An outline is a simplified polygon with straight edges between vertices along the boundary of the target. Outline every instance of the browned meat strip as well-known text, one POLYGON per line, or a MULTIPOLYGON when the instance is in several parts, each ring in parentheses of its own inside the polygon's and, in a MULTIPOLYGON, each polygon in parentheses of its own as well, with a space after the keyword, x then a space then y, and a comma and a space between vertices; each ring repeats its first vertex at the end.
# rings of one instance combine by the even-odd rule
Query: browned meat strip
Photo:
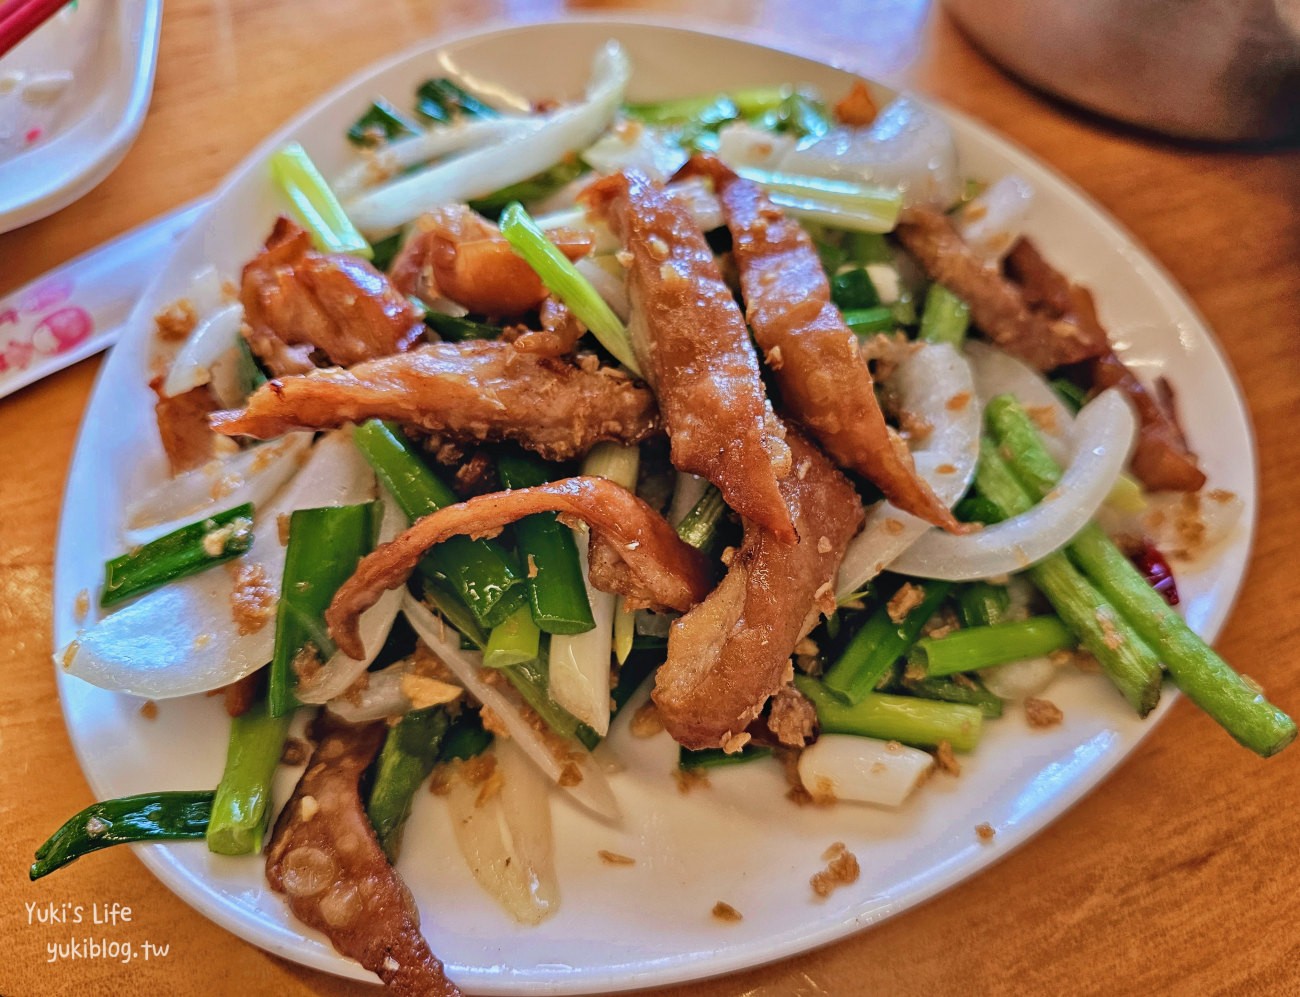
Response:
POLYGON ((957 521, 916 472, 908 449, 885 421, 874 390, 871 372, 859 349, 858 341, 831 300, 829 282, 812 241, 796 220, 786 218, 757 185, 739 177, 713 157, 695 157, 687 170, 713 177, 733 241, 733 254, 741 279, 747 319, 779 385, 783 412, 805 426, 837 463, 872 480, 896 506, 936 525, 955 530, 957 521))
POLYGON ((250 343, 260 357, 298 357, 293 351, 286 355, 272 340, 290 347, 302 345, 322 351, 332 363, 345 366, 405 350, 422 337, 424 326, 414 306, 390 284, 387 278, 367 262, 353 256, 312 252, 309 235, 292 221, 281 216, 276 223, 263 251, 244 267, 241 292, 250 343))
POLYGON ((546 511, 559 513, 562 520, 576 519, 591 526, 592 584, 623 595, 631 608, 666 608, 685 611, 708 595, 712 580, 706 559, 699 551, 683 542, 661 515, 628 490, 604 478, 580 476, 538 486, 483 495, 424 516, 391 542, 383 544, 360 562, 354 575, 336 592, 325 618, 339 649, 360 658, 361 643, 357 627, 360 615, 386 591, 402 584, 427 549, 456 535, 495 536, 503 527, 528 515, 546 511))
POLYGON ((818 449, 792 430, 787 436, 797 470, 781 483, 788 502, 796 511, 797 545, 782 544, 770 531, 747 521, 742 546, 732 559, 727 576, 704 602, 673 624, 666 661, 658 670, 653 697, 666 728, 682 745, 692 749, 736 746, 736 739, 760 713, 768 699, 789 682, 791 674, 790 658, 799 639, 810 629, 819 614, 834 608, 833 580, 847 544, 863 523, 862 504, 851 484, 818 449))
POLYGON ((1043 371, 1103 355, 1110 347, 1104 332, 1075 312, 1078 304, 1071 295, 1069 308, 1060 309, 1061 302, 1032 301, 1023 288, 982 261, 968 247, 944 214, 924 206, 906 209, 897 229, 897 237, 930 275, 968 303, 974 324, 1003 349, 1043 371))
POLYGON ((1206 480, 1174 417, 1172 402, 1153 397, 1109 346, 1109 338, 1098 321, 1090 292, 1071 283, 1045 260, 1030 240, 1022 238, 1013 247, 1005 262, 1009 275, 1021 285, 1027 300, 1058 315, 1074 313, 1081 323, 1094 329, 1108 343, 1105 352, 1086 363, 1086 377, 1096 392, 1115 386, 1129 397, 1139 416, 1138 440, 1131 463, 1133 473, 1151 490, 1198 491, 1206 480))
POLYGON ((219 407, 208 385, 202 385, 172 397, 165 397, 161 390, 163 378, 157 377, 149 384, 157 396, 155 407, 155 417, 164 451, 172 474, 176 475, 203 465, 216 456, 215 446, 219 441, 208 424, 209 415, 219 407))
POLYGON ((1201 489, 1207 481, 1206 476, 1199 468, 1196 456, 1189 448, 1179 426, 1171 414, 1172 405, 1164 405, 1146 389, 1113 351, 1092 361, 1090 367, 1094 391, 1099 392, 1109 387, 1117 387, 1130 398, 1139 417, 1138 439, 1130 464, 1133 474, 1149 489, 1193 492, 1201 489))
POLYGON ((764 395, 757 358, 739 310, 718 269, 708 245, 684 206, 639 172, 608 176, 587 188, 582 196, 608 220, 630 252, 629 289, 636 320, 630 331, 639 362, 656 393, 671 443, 671 461, 678 469, 703 476, 718 486, 729 506, 768 529, 787 543, 796 540, 790 514, 777 482, 790 472, 790 457, 782 426, 764 395))
MULTIPOLYGON (((464 205, 445 205, 421 216, 389 271, 394 286, 404 294, 411 294, 431 303, 443 295, 473 312, 498 317, 519 315, 537 308, 548 294, 539 277, 500 235, 496 226, 464 205)), ((589 253, 594 242, 589 234, 562 229, 548 234, 569 259, 575 260, 589 253)))
POLYGON ((466 441, 513 440, 551 460, 572 459, 600 441, 637 442, 658 430, 654 397, 613 368, 581 369, 571 364, 518 351, 509 343, 494 341, 428 344, 413 351, 360 364, 350 369, 329 369, 267 382, 250 397, 246 408, 214 414, 211 425, 221 434, 273 438, 294 429, 326 429, 371 418, 385 418, 466 441))
POLYGON ((327 936, 336 949, 379 976, 391 992, 406 997, 458 997, 459 993, 420 933, 418 912, 407 888, 389 863, 373 831, 359 795, 358 782, 383 743, 386 727, 381 722, 358 728, 331 720, 323 712, 314 725, 313 738, 318 744, 299 783, 280 814, 267 853, 266 874, 272 888, 286 896, 291 910, 298 919, 327 936))

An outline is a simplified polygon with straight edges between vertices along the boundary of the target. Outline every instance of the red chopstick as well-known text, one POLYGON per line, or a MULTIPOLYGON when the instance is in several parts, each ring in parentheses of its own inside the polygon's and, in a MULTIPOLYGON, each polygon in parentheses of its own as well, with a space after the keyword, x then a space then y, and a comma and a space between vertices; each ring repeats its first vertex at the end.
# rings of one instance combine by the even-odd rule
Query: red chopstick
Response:
POLYGON ((63 7, 69 0, 4 0, 0 5, 0 56, 4 55, 63 7))

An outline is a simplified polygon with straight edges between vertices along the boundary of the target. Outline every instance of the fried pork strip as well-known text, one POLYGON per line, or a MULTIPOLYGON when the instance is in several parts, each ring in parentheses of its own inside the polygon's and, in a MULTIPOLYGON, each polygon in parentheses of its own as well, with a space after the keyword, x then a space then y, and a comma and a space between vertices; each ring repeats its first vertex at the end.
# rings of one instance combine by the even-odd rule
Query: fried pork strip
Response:
POLYGON ((1172 397, 1159 398, 1149 393, 1109 345, 1109 339, 1097 318, 1091 295, 1086 289, 1073 285, 1045 260, 1031 241, 1022 237, 1013 247, 1006 260, 1007 273, 1023 288, 1026 298, 1036 307, 1048 309, 1057 314, 1076 313, 1082 322, 1091 326, 1108 342, 1106 351, 1086 363, 1086 376, 1095 393, 1116 386, 1129 397, 1139 417, 1138 439, 1131 463, 1132 472, 1151 490, 1198 491, 1206 480, 1173 414, 1172 397))
POLYGON ((539 512, 557 512, 563 521, 580 520, 590 525, 591 583, 600 589, 624 595, 628 607, 685 610, 704 599, 713 583, 705 556, 682 541, 663 517, 630 491, 601 477, 579 476, 538 486, 483 495, 424 516, 391 542, 383 544, 360 561, 355 573, 336 593, 325 615, 328 627, 339 648, 358 658, 363 650, 358 630, 359 617, 387 590, 402 585, 427 549, 454 536, 491 537, 512 522, 539 512))
POLYGON ((155 419, 172 476, 201 466, 217 456, 216 444, 221 441, 214 436, 208 424, 209 417, 219 406, 208 385, 202 385, 168 398, 162 392, 163 377, 158 377, 149 383, 157 397, 155 404, 155 419))
POLYGON ((945 215, 929 207, 906 208, 895 234, 931 277, 949 288, 969 305, 973 322, 998 346, 1042 371, 1104 355, 1111 349, 1104 331, 1079 310, 1091 306, 1078 295, 1071 295, 1063 308, 1045 306, 1045 302, 1029 300, 1023 288, 974 255, 945 215))
MULTIPOLYGON (((548 292, 533 269, 510 247, 495 225, 463 204, 443 205, 419 217, 390 270, 391 282, 399 292, 421 298, 431 304, 444 295, 472 312, 497 317, 516 316, 538 308, 548 292)), ((571 261, 589 253, 594 241, 590 234, 561 229, 548 234, 571 261)))
POLYGON ((694 157, 687 171, 712 176, 733 241, 733 254, 740 276, 747 318, 779 385, 784 413, 804 426, 840 466, 853 470, 874 482, 896 506, 933 524, 954 530, 957 524, 951 513, 917 474, 906 445, 886 423, 875 394, 871 372, 855 337, 830 299, 830 285, 812 241, 797 221, 785 217, 758 185, 741 178, 713 157, 694 157))
POLYGON ((761 712, 767 700, 788 684, 792 673, 790 659, 797 642, 813 627, 819 614, 834 608, 833 581, 846 545, 863 523, 862 504, 849 480, 814 446, 792 429, 787 436, 797 470, 781 483, 786 499, 795 511, 799 541, 793 545, 782 543, 771 531, 746 520, 743 544, 733 557, 726 577, 705 601, 673 624, 669 638, 667 659, 657 672, 653 698, 666 728, 677 741, 690 749, 737 747, 736 739, 761 712))
POLYGON ((295 429, 326 429, 371 418, 382 418, 467 441, 513 440, 551 460, 565 460, 584 453, 599 441, 637 443, 658 429, 654 396, 612 368, 585 370, 566 362, 518 351, 512 344, 496 341, 428 344, 409 352, 362 363, 350 369, 328 369, 267 382, 250 397, 245 409, 215 413, 211 425, 221 434, 273 438, 295 429))
POLYGON ((629 252, 629 291, 635 319, 629 331, 637 357, 657 396, 671 443, 671 461, 679 470, 701 475, 719 487, 728 505, 790 543, 796 539, 790 513, 778 484, 790 471, 790 452, 784 440, 784 430, 764 394, 756 356, 743 319, 704 238, 684 206, 641 173, 630 171, 606 177, 587 188, 582 197, 609 221, 629 252))
POLYGON ((308 351, 318 348, 332 363, 344 366, 406 350, 422 336, 424 327, 416 308, 390 284, 385 276, 364 260, 346 255, 313 252, 309 234, 288 218, 279 217, 263 249, 243 270, 241 295, 250 347, 277 376, 301 372, 308 351))
POLYGON ((313 739, 318 743, 307 768, 278 819, 267 851, 266 874, 272 889, 285 895, 296 918, 325 934, 337 950, 378 975, 393 993, 407 997, 457 997, 461 991, 451 982, 419 931, 419 913, 409 892, 388 861, 372 829, 359 794, 359 780, 383 743, 386 727, 382 722, 356 728, 331 719, 323 711, 314 724, 313 739))

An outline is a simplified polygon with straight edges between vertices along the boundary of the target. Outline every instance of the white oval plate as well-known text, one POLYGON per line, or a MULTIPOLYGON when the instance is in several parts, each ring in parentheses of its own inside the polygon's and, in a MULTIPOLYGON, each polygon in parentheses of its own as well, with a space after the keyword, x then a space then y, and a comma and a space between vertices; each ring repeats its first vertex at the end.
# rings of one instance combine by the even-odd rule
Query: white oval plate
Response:
MULTIPOLYGON (((85 195, 106 178, 128 152, 144 121, 153 87, 161 22, 161 0, 101 0, 99 13, 108 23, 101 31, 93 56, 74 68, 78 74, 66 99, 76 103, 76 111, 57 127, 54 135, 0 163, 0 234, 48 216, 85 195)), ((26 42, 16 47, 7 59, 11 68, 24 68, 20 56, 26 42)))
MULTIPOLYGON (((671 776, 676 749, 666 736, 633 740, 619 721, 610 745, 626 768, 612 779, 626 817, 620 829, 595 823, 560 798, 555 804, 562 910, 539 928, 519 928, 476 886, 456 850, 446 813, 428 793, 419 793, 399 867, 420 905, 425 933, 456 981, 482 994, 606 992, 702 978, 775 960, 839 938, 900 912, 977 872, 1035 834, 1106 777, 1168 708, 1172 689, 1155 715, 1142 723, 1099 675, 1069 674, 1049 693, 1066 713, 1063 725, 1031 732, 1015 708, 994 724, 958 779, 936 777, 898 813, 855 807, 799 808, 786 800, 783 776, 765 762, 715 774, 710 788, 681 795, 671 776), (818 903, 808 885, 829 843, 843 840, 862 862, 861 879, 818 903), (741 923, 723 924, 709 914, 719 899, 743 912, 741 923), (607 866, 596 857, 599 848, 632 856, 635 866, 607 866), (980 844, 974 827, 987 821, 998 830, 993 844, 980 844)), ((806 81, 838 94, 851 78, 841 70, 771 49, 679 28, 604 20, 510 28, 422 46, 350 82, 270 139, 235 172, 144 299, 101 376, 85 420, 67 489, 57 560, 54 633, 60 646, 76 634, 75 593, 96 588, 104 559, 116 553, 123 505, 163 473, 146 382, 150 318, 204 262, 231 274, 258 248, 278 209, 263 163, 272 148, 299 139, 330 175, 345 161, 344 128, 376 94, 405 99, 418 81, 451 68, 540 97, 579 94, 593 50, 610 36, 621 39, 635 64, 633 98, 662 98, 759 83, 806 81)), ((1237 387, 1207 328, 1164 272, 1099 208, 1055 174, 974 122, 949 112, 967 174, 991 178, 1015 170, 1039 192, 1028 231, 1065 272, 1096 290, 1103 321, 1150 373, 1164 371, 1186 401, 1183 418, 1214 485, 1232 490, 1247 501, 1246 523, 1207 563, 1178 577, 1187 615, 1203 635, 1218 633, 1242 578, 1256 510, 1252 434, 1237 387)), ((156 721, 141 719, 137 702, 59 675, 68 731, 88 779, 100 799, 141 791, 210 787, 220 779, 229 724, 217 700, 200 697, 163 703, 156 721)), ((198 844, 144 846, 139 855, 154 873, 199 911, 252 943, 312 967, 362 979, 369 976, 295 921, 264 883, 261 860, 217 858, 198 844)), ((296 773, 284 772, 277 799, 285 799, 296 773)))

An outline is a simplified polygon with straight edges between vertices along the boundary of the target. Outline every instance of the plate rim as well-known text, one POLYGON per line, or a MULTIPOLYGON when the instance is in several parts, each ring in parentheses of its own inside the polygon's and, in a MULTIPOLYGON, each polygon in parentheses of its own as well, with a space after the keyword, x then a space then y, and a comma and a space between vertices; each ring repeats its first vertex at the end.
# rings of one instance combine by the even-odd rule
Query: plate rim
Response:
MULTIPOLYGON (((1240 577, 1229 596, 1217 604, 1202 636, 1211 643, 1222 631, 1240 597, 1250 571, 1259 506, 1259 463, 1256 437, 1247 398, 1216 334, 1186 291, 1140 241, 1099 202, 1053 166, 988 125, 938 99, 897 86, 891 80, 863 74, 850 57, 757 26, 728 24, 705 17, 634 13, 579 13, 559 18, 510 19, 498 17, 467 28, 439 33, 364 66, 302 107, 252 149, 215 189, 195 225, 200 227, 247 171, 255 169, 304 116, 356 87, 359 82, 421 55, 463 42, 573 24, 666 29, 777 51, 859 76, 915 98, 1023 166, 1044 174, 1060 195, 1081 205, 1130 263, 1147 271, 1145 280, 1165 308, 1183 309, 1203 335, 1206 357, 1231 388, 1231 402, 1243 419, 1250 493, 1245 512, 1240 577)), ((953 863, 957 867, 923 883, 894 892, 888 901, 840 921, 792 933, 774 943, 752 942, 718 949, 707 959, 702 956, 634 972, 583 970, 575 977, 510 978, 495 986, 491 977, 470 967, 469 982, 479 994, 509 994, 617 992, 700 981, 763 966, 837 942, 915 907, 986 871, 1032 840, 1091 793, 1137 750, 1183 694, 1167 682, 1160 703, 1131 742, 1094 763, 1061 794, 1033 810, 975 864, 953 863)), ((132 850, 160 882, 195 911, 250 944, 296 963, 346 978, 374 982, 374 975, 331 949, 298 949, 293 942, 316 934, 295 923, 292 937, 279 925, 269 929, 249 913, 226 902, 172 854, 175 844, 153 844, 132 850)), ((52 588, 52 613, 57 605, 67 524, 66 503, 88 425, 83 415, 61 501, 52 588)), ((75 686, 83 683, 54 666, 65 728, 69 728, 75 686)), ((132 330, 166 272, 161 268, 145 289, 126 326, 132 330)), ((68 735, 83 775, 98 797, 103 795, 78 741, 68 735)), ((55 612, 52 629, 56 648, 65 642, 67 624, 55 612)), ((101 366, 89 397, 97 397, 107 364, 101 366)))

